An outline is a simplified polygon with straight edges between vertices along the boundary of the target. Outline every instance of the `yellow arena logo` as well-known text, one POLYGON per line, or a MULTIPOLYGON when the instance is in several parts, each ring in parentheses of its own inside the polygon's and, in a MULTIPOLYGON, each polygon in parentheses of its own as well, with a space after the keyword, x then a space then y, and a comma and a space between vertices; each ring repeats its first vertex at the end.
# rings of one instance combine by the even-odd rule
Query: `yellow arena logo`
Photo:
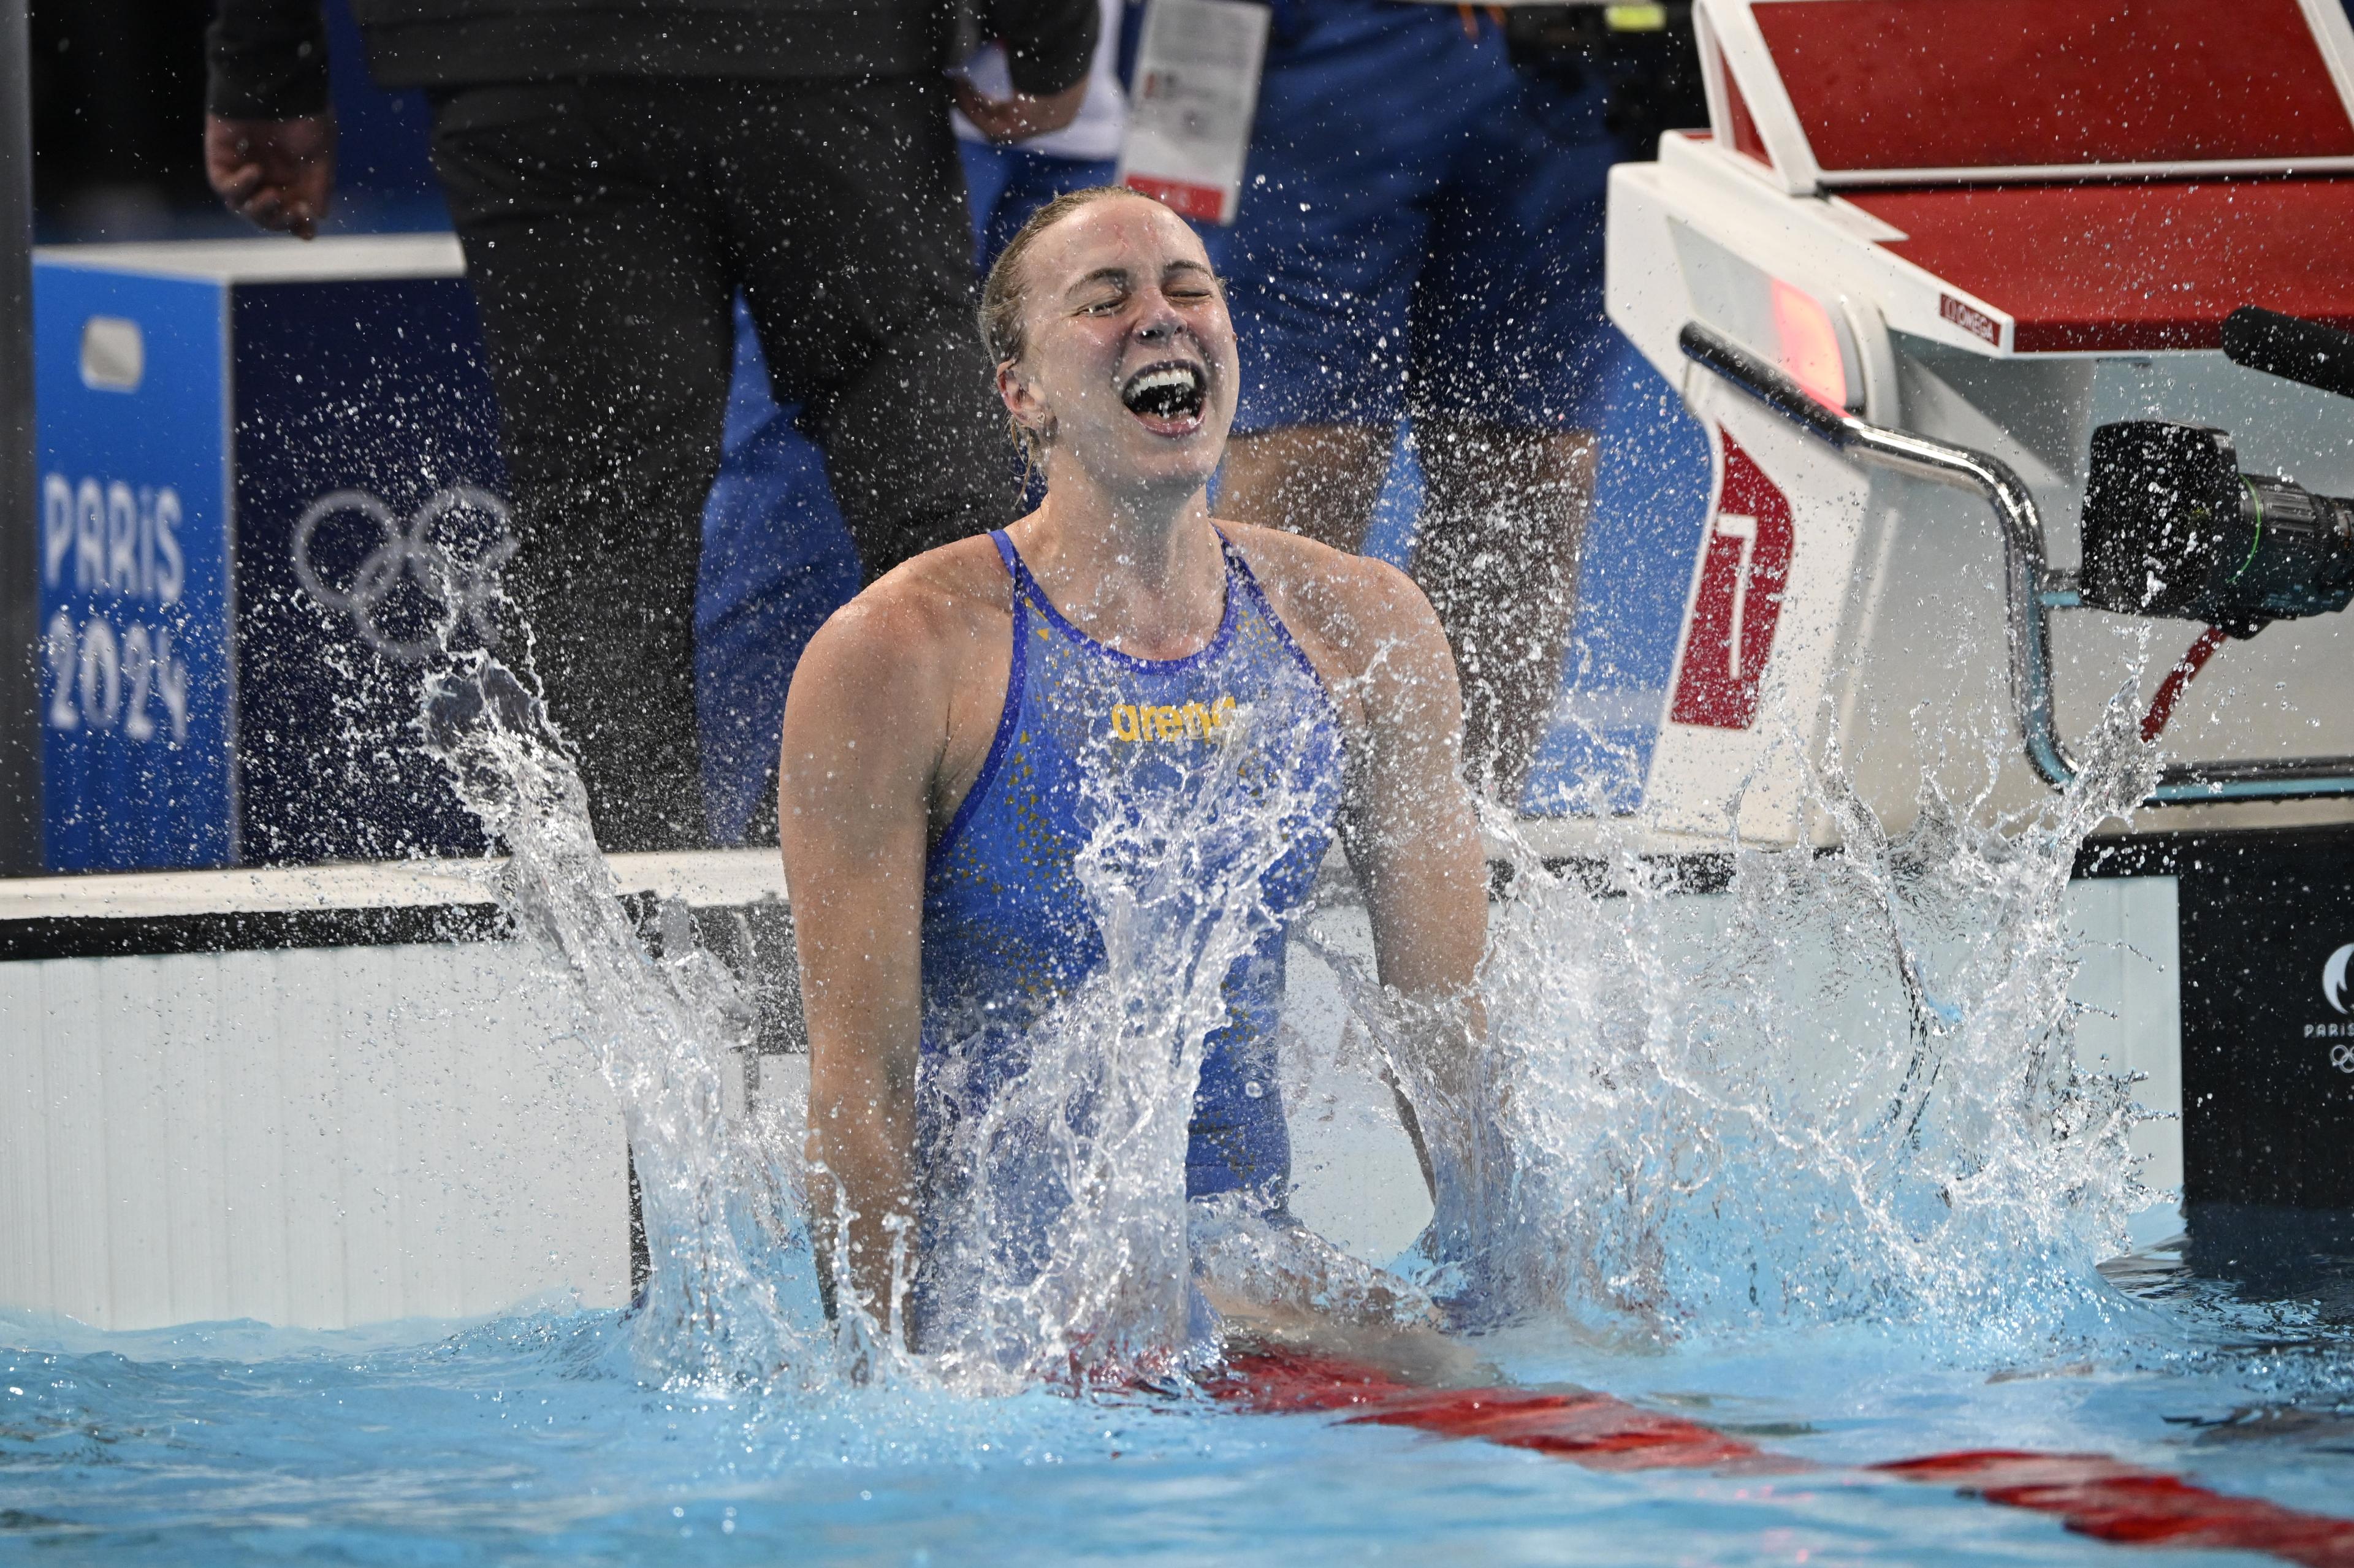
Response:
POLYGON ((1191 701, 1181 705, 1117 704, 1111 711, 1112 732, 1117 739, 1130 741, 1222 738, 1239 708, 1236 700, 1230 695, 1219 698, 1212 705, 1191 701))

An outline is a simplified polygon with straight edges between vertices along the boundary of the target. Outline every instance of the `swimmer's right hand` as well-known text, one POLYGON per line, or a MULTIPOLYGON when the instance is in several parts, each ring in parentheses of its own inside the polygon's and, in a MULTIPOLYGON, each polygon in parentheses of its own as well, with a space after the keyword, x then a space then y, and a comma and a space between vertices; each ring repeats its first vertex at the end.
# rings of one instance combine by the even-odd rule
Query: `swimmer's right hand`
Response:
POLYGON ((335 168, 336 122, 332 112, 279 120, 249 120, 207 116, 205 137, 205 162, 208 183, 228 207, 260 228, 313 239, 327 212, 335 168))

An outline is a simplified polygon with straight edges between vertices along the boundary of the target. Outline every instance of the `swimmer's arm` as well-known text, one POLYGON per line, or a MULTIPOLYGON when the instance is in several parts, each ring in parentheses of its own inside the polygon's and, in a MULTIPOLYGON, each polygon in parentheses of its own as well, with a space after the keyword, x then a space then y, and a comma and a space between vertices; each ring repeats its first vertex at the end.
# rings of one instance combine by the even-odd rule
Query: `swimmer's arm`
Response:
POLYGON ((780 842, 795 924, 811 1060, 808 1132, 813 1243, 838 1308, 843 1281, 830 1277, 838 1247, 847 1250, 850 1288, 878 1325, 890 1323, 895 1245, 912 1245, 915 1096, 920 1012, 920 897, 930 789, 945 732, 945 686, 921 616, 905 607, 860 601, 839 614, 811 640, 792 680, 784 719, 779 776, 780 842), (850 1213, 846 1238, 836 1229, 844 1208, 850 1213))
POLYGON ((1418 588, 1394 568, 1366 561, 1350 609, 1345 646, 1353 656, 1366 726, 1352 770, 1342 842, 1370 907, 1379 979, 1404 1001, 1409 1075, 1420 1127, 1416 1137, 1453 1141, 1451 1107, 1470 1106, 1471 1060, 1485 1028, 1474 983, 1487 932, 1487 872, 1476 812, 1461 775, 1461 701, 1456 669, 1440 624, 1418 588))

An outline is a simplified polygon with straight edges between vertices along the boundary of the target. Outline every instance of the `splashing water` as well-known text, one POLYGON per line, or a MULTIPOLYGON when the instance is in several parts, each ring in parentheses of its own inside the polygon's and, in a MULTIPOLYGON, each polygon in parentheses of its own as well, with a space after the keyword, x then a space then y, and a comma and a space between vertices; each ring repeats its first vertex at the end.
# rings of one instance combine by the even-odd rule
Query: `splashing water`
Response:
MULTIPOLYGON (((1598 1474, 1372 1427, 1209 1414, 1212 1403, 1119 1390, 1125 1376, 1182 1394, 1202 1328, 1193 1297, 1293 1299, 1362 1322, 1418 1325, 1426 1297, 1243 1202, 1182 1202, 1183 1127, 1224 973, 1268 919, 1240 853, 1211 853, 1204 831, 1250 837, 1281 814, 1122 824, 1098 837, 1084 877, 1111 956, 1102 973, 1029 1033, 1030 1060, 995 1134, 1000 1153, 1036 1128, 1060 1198, 1039 1270, 983 1259, 978 1323, 935 1354, 893 1357, 874 1324, 824 1324, 805 1226, 799 1106, 731 1114, 721 1089, 747 1029, 742 991, 679 910, 631 908, 589 838, 578 779, 524 685, 482 654, 447 660, 428 692, 427 727, 461 796, 512 853, 497 892, 549 974, 588 1005, 580 1033, 624 1106, 655 1267, 643 1308, 313 1335, 231 1324, 126 1336, 3 1320, 0 1365, 0 1543, 242 1563, 255 1552, 472 1561, 1003 1556, 1091 1561, 1170 1550, 1305 1564, 1390 1553, 1608 1563, 1655 1557, 1665 1531, 1693 1561, 1752 1562, 1800 1552, 1895 1562, 2072 1561, 2093 1547, 2025 1516, 1877 1485, 1861 1470, 1817 1487, 1666 1473, 1598 1474)), ((1572 1377, 1823 1465, 1859 1466, 1935 1448, 2097 1449, 2320 1512, 2339 1510, 2350 1404, 2342 1244, 2330 1245, 2329 1301, 2296 1280, 2253 1297, 2150 1251, 2096 1271, 2139 1193, 2122 1140, 2132 1089, 2074 1065, 2062 900, 2077 841, 2137 799, 2148 772, 2127 713, 2112 713, 2077 789, 1995 832, 1935 797, 1912 832, 1889 841, 1829 763, 1814 790, 1848 847, 1839 854, 1733 848, 1723 885, 1625 853, 1602 869, 1556 874, 1515 843, 1482 981, 1487 1041, 1476 1089, 1447 1106, 1415 1077, 1412 1019, 1368 977, 1363 912, 1338 887, 1301 928, 1284 1095, 1309 1099, 1384 1059, 1426 1115, 1487 1134, 1440 1181, 1437 1220, 1400 1270, 1449 1294, 1476 1346, 1529 1383, 1572 1377), (1319 963, 1339 977, 1353 1022, 1336 1049, 1315 1014, 1319 963)))
MULTIPOLYGON (((1227 979, 1276 922, 1260 884, 1303 827, 1303 803, 1266 780, 1292 778, 1286 735, 1244 743, 1247 717, 1235 716, 1227 742, 1206 749, 1207 773, 1191 791, 1127 789, 1124 767, 1106 753, 1084 778, 1096 826, 1074 864, 1105 943, 1104 965, 1023 1033, 1020 1074, 954 1132, 938 1162, 950 1173, 934 1196, 950 1203, 938 1269, 960 1278, 961 1311, 940 1363, 952 1376, 986 1382, 984 1368, 1024 1378, 1076 1373, 1089 1383, 1166 1375, 1204 1354, 1203 1326, 1193 1298, 1185 1168, 1192 1107, 1212 1033, 1228 1022, 1227 979), (1028 1232, 1039 1245, 1008 1242, 1028 1232)), ((946 1050, 942 1078, 1007 1048, 1000 1031, 984 1030, 946 1050)))
POLYGON ((1308 803, 1282 787, 1296 735, 1219 747, 1198 789, 1176 793, 1124 789, 1117 768, 1088 775, 1097 827, 1075 865, 1106 943, 1105 965, 1011 1042, 986 1029, 927 1065, 926 1093, 951 1097, 957 1076, 1018 1044, 1019 1069, 976 1116, 949 1121, 928 1193, 925 1258, 905 1260, 885 1324, 843 1299, 842 1334, 829 1337, 802 1308, 813 1285, 803 1202, 810 1181, 832 1179, 801 1162, 801 1107, 779 1107, 757 1124, 726 1118, 719 1079, 749 1008, 726 966, 696 948, 684 910, 666 910, 658 961, 625 913, 590 830, 582 786, 537 705, 505 666, 479 652, 456 659, 428 684, 425 726, 461 798, 511 857, 498 894, 520 929, 576 988, 598 1031, 588 1044, 623 1106, 655 1268, 637 1331, 638 1351, 665 1382, 726 1387, 849 1372, 863 1379, 934 1378, 970 1392, 1001 1392, 1045 1378, 1100 1386, 1178 1375, 1214 1353, 1193 1281, 1194 1255, 1208 1235, 1235 1236, 1272 1260, 1299 1251, 1346 1274, 1348 1266, 1305 1237, 1292 1249, 1230 1216, 1193 1211, 1183 1197, 1190 1114, 1210 1034, 1230 1022, 1226 979, 1276 924, 1261 880, 1307 827, 1308 803), (920 1359, 905 1353, 910 1277, 938 1317, 920 1359))
MULTIPOLYGON (((1419 1105, 1477 1136, 1436 1142, 1438 1213, 1407 1269, 1471 1327, 1539 1319, 1637 1343, 1846 1321, 1929 1325, 1960 1354, 2002 1357, 2105 1322, 2126 1304, 2096 1273, 2143 1193, 2126 1149, 2132 1088, 2075 1064, 2064 899, 2075 850, 2091 829, 2143 797, 2151 767, 2126 694, 2112 705, 2077 785, 2001 833, 1931 793, 1912 832, 1890 841, 1829 759, 1814 782, 1845 851, 1737 849, 1722 894, 1694 893, 1674 870, 1620 853, 1597 888, 1511 843, 1512 890, 1497 906, 1482 984, 1487 1032, 1470 1104, 1444 1104, 1403 1049, 1399 1011, 1333 929, 1345 896, 1303 932, 1419 1105)), ((1427 1304, 1406 1281, 1357 1266, 1299 1230, 1182 1199, 1188 1117, 1208 1034, 1226 1021, 1225 979, 1273 921, 1258 883, 1294 828, 1295 801, 1254 797, 1231 763, 1187 806, 1107 810, 1077 865, 1106 941, 1105 967, 1023 1033, 1019 1075, 956 1131, 924 1276, 958 1307, 921 1359, 899 1353, 900 1330, 851 1319, 835 1336, 815 1316, 807 1229, 798 1107, 770 1107, 758 1123, 725 1116, 720 1084, 746 1006, 726 966, 695 948, 683 917, 652 959, 590 837, 579 782, 519 683, 482 653, 458 660, 431 683, 428 721, 461 797, 512 854, 501 894, 522 932, 559 965, 598 1023, 590 1046, 625 1107, 655 1268, 635 1343, 647 1366, 673 1385, 817 1385, 854 1361, 881 1375, 990 1393, 1045 1378, 1097 1385, 1182 1375, 1212 1353, 1195 1278, 1408 1320, 1427 1304)))
POLYGON ((622 1107, 653 1266, 635 1334, 639 1356, 666 1383, 722 1389, 817 1381, 834 1352, 786 1293, 790 1283, 808 1275, 798 1133, 788 1107, 757 1123, 725 1117, 721 1076, 749 1012, 741 991, 717 959, 696 948, 684 909, 663 910, 663 958, 651 957, 592 835, 578 775, 551 738, 537 704, 504 664, 480 652, 455 657, 426 683, 425 720, 430 747, 445 765, 460 798, 510 855, 498 896, 518 929, 578 991, 592 1028, 587 1044, 622 1107))
POLYGON ((1814 783, 1845 850, 1738 850, 1722 895, 1695 895, 1674 872, 1619 856, 1599 897, 1517 850, 1512 895, 1497 908, 1484 981, 1489 1033, 1477 1104, 1454 1115, 1497 1129, 1479 1169, 1445 1180, 1422 1266, 1460 1291, 1480 1321, 1558 1316, 1614 1336, 1657 1340, 1820 1323, 1884 1322, 1927 1330, 1960 1354, 2012 1354, 2066 1329, 2090 1330, 2126 1306, 2094 1266, 2124 1248, 2126 1214, 2145 1200, 2125 1139, 2135 1115, 2129 1084, 2081 1068, 2073 1053, 2073 942, 2063 919, 2071 866, 2086 834, 2146 795, 2155 765, 2135 737, 2130 686, 2110 705, 2081 779, 2007 833, 1978 829, 1933 791, 1910 833, 1892 842, 1830 759, 1814 783))

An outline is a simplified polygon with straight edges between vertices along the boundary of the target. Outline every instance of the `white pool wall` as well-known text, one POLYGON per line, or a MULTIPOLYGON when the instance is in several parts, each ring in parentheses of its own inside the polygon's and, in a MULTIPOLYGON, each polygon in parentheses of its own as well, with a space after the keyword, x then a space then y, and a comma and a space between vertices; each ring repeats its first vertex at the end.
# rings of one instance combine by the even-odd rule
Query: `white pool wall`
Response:
MULTIPOLYGON (((407 1319, 475 1317, 564 1292, 586 1307, 619 1306, 630 1284, 625 1145, 619 1106, 594 1069, 581 1018, 512 942, 477 941, 133 957, 36 959, 0 963, 0 1310, 64 1316, 105 1330, 244 1319, 295 1328, 334 1329, 407 1319)), ((1311 1072, 1288 1086, 1299 1215, 1360 1257, 1386 1264, 1410 1243, 1430 1214, 1419 1171, 1384 1090, 1360 1066, 1334 1067, 1346 1015, 1328 970, 1299 959, 1287 1022, 1311 1072)), ((2075 882, 2070 907, 2084 945, 2076 982, 2079 1059, 2147 1075, 2137 1097, 2158 1117, 2133 1134, 2147 1186, 2178 1189, 2182 1176, 2176 881, 2150 877, 2075 882)), ((1726 898, 1696 895, 1676 902, 1697 940, 1730 913, 1726 898)), ((804 1062, 764 1058, 759 1093, 806 1092, 804 1062)))

